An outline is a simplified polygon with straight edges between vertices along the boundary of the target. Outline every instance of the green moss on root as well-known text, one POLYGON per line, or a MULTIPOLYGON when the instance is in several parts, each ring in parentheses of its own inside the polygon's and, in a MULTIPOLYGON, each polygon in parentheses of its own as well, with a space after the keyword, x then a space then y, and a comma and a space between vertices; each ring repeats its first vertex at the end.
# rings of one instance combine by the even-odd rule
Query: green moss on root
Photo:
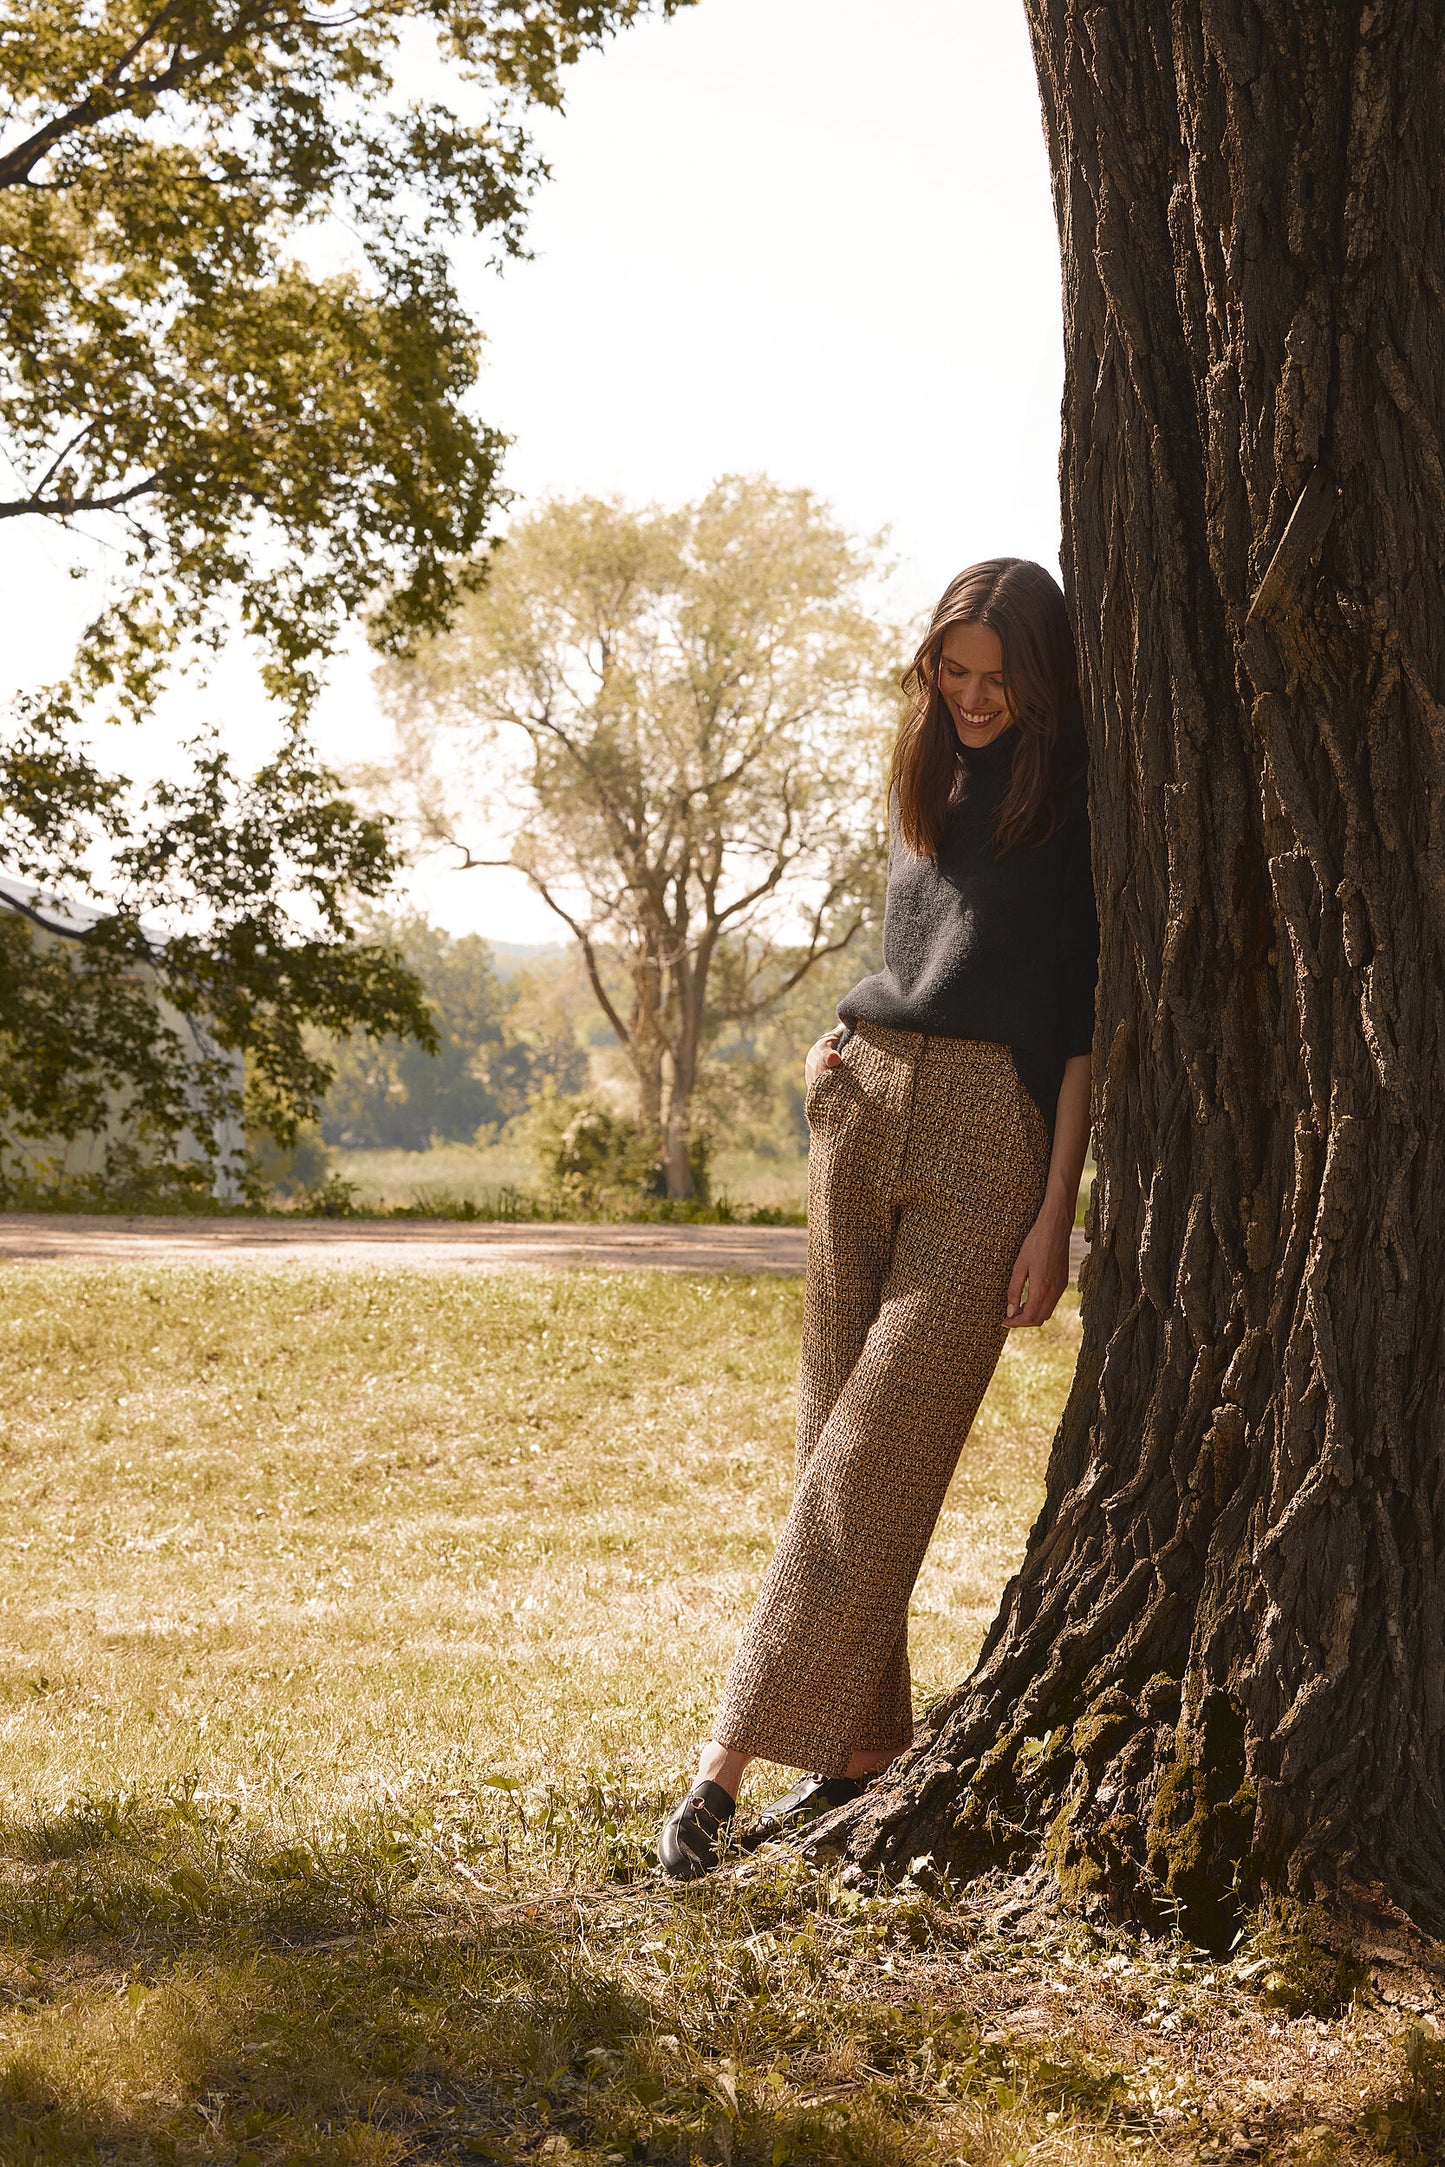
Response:
POLYGON ((1180 1756, 1164 1770, 1157 1786, 1147 1834, 1148 1862, 1152 1875, 1180 1906, 1180 1923, 1193 1938, 1212 1948, 1226 1947, 1238 1925, 1257 1803, 1255 1789, 1244 1769, 1244 1723, 1241 1711, 1226 1695, 1216 1693, 1205 1705, 1201 1727, 1203 1751, 1198 1758, 1180 1756))

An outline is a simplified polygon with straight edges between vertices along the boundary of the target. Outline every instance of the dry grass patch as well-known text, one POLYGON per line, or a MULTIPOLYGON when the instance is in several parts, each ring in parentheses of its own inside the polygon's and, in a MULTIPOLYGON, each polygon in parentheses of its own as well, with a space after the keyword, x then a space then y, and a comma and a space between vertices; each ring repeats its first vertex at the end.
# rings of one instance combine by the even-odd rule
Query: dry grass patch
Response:
MULTIPOLYGON (((1307 2161, 1439 2157, 1441 2072, 1429 2011, 1394 2009, 1287 1920, 1225 1967, 1027 1911, 1005 1889, 857 1891, 786 1864, 681 1892, 658 1882, 650 1849, 658 1812, 685 1772, 788 1497, 800 1288, 779 1280, 307 1270, 37 1268, 0 1281, 0 1739, 0 2160, 385 2167, 410 2159, 715 2161, 718 2167, 1250 2157, 1307 2161)), ((1047 1443, 1075 1356, 1073 1306, 1045 1333, 1012 1341, 917 1592, 915 1666, 925 1696, 968 1664, 1037 1504, 1047 1443)))
MULTIPOLYGON (((32 1270, 6 1281, 0 1448, 6 1506, 0 1542, 0 1658, 5 1666, 3 1785, 13 1800, 50 1802, 136 1780, 190 1785, 291 1826, 497 1775, 568 1789, 600 1776, 667 1789, 689 1759, 788 1500, 799 1286, 785 1281, 293 1270, 257 1276, 200 1268, 32 1270)), ((919 1592, 918 1672, 924 1686, 944 1684, 967 1663, 1036 1503, 1048 1436, 1074 1342, 1070 1318, 1037 1350, 1012 1345, 919 1592)))
MULTIPOLYGON (((513 1144, 479 1145, 454 1143, 434 1145, 427 1150, 343 1149, 330 1154, 336 1175, 354 1187, 358 1203, 368 1210, 423 1205, 432 1197, 482 1201, 505 1190, 536 1193, 541 1178, 532 1153, 513 1144)), ((715 1154, 710 1167, 710 1185, 714 1197, 726 1197, 733 1206, 763 1207, 800 1215, 806 1212, 807 1166, 806 1151, 779 1156, 725 1149, 715 1154)))

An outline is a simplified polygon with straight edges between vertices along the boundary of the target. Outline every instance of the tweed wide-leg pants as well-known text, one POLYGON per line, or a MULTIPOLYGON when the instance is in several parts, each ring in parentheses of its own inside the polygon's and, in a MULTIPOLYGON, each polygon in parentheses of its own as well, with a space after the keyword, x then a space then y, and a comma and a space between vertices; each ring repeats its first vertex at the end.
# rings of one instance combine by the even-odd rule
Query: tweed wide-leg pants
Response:
POLYGON ((810 1088, 809 1232, 794 1502, 733 1662, 712 1734, 720 1745, 825 1776, 842 1774, 854 1752, 890 1753, 913 1736, 906 1622, 911 1593, 958 1458, 1004 1346, 1006 1292, 1018 1251, 1042 1203, 1049 1153, 1046 1127, 1003 1045, 858 1026, 839 1067, 822 1071, 810 1088))

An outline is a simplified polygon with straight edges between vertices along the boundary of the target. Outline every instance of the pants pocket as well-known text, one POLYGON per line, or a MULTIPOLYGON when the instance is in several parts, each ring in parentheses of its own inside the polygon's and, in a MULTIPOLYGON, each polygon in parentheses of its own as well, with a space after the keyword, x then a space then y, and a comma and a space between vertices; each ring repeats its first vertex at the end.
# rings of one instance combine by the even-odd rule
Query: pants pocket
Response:
POLYGON ((804 1105, 805 1118, 813 1125, 816 1110, 821 1106, 826 1095, 827 1086, 839 1081, 847 1064, 845 1055, 837 1067, 823 1067, 806 1087, 804 1105))

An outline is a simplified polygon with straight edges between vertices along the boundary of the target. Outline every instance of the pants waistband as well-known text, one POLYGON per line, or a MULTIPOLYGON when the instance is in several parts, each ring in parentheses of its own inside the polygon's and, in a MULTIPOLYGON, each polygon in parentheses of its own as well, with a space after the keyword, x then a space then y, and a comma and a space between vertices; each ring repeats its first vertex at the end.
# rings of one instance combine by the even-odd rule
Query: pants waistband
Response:
POLYGON ((856 1024, 843 1026, 843 1036, 838 1040, 839 1051, 853 1039, 899 1058, 916 1059, 926 1046, 943 1053, 955 1053, 958 1058, 968 1060, 983 1058, 1012 1061, 1009 1046, 996 1040, 966 1038, 949 1034, 906 1031, 860 1019, 856 1024))

